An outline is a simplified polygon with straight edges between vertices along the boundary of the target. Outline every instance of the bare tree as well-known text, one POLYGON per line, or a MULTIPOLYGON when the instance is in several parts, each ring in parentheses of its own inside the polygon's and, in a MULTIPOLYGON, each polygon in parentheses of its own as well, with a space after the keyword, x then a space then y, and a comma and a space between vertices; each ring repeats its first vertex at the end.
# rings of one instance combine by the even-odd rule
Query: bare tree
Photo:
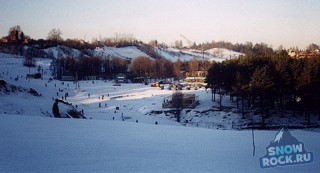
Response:
POLYGON ((151 69, 152 61, 150 58, 146 57, 145 57, 139 56, 141 57, 138 57, 134 59, 133 60, 131 64, 131 69, 132 71, 136 76, 145 77, 149 76, 150 74, 151 69))
POLYGON ((52 29, 48 34, 47 40, 48 38, 48 40, 57 41, 61 41, 63 40, 62 35, 62 31, 61 33, 60 29, 57 29, 56 28, 52 29))
POLYGON ((154 47, 158 47, 158 42, 155 38, 153 41, 152 39, 149 43, 149 45, 153 46, 154 47))
POLYGON ((174 74, 180 81, 181 76, 182 66, 183 65, 180 59, 179 59, 175 62, 174 63, 174 74))
POLYGON ((192 77, 196 77, 199 75, 197 74, 200 69, 200 61, 198 59, 194 58, 188 62, 188 65, 189 71, 192 77))
POLYGON ((182 108, 183 98, 183 94, 180 92, 174 92, 176 93, 172 94, 172 106, 177 109, 176 112, 177 122, 180 122, 180 117, 182 108))

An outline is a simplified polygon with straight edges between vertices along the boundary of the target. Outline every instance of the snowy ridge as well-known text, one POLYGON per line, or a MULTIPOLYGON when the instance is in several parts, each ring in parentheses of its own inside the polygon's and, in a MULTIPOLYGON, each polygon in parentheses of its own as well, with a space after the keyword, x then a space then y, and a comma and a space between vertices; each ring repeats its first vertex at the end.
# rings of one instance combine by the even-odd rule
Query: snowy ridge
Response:
POLYGON ((208 50, 207 49, 204 53, 198 50, 189 49, 181 50, 176 49, 172 48, 164 49, 155 48, 156 52, 165 58, 170 60, 172 61, 176 61, 179 59, 182 61, 188 61, 194 58, 199 59, 203 59, 203 58, 210 61, 215 61, 220 62, 225 60, 228 59, 236 58, 243 55, 245 55, 241 53, 232 51, 227 49, 219 48, 215 48, 208 50))
POLYGON ((97 48, 93 50, 93 54, 94 56, 109 57, 115 57, 127 59, 132 59, 140 56, 149 57, 148 55, 141 51, 135 46, 124 47, 120 48, 110 47, 104 46, 106 47, 98 48, 97 48))
POLYGON ((73 57, 78 58, 82 55, 84 54, 80 51, 76 49, 71 48, 64 46, 56 46, 58 47, 53 47, 45 49, 42 50, 45 52, 46 52, 49 58, 53 58, 57 59, 57 58, 70 56, 73 57))
POLYGON ((242 53, 237 52, 230 50, 222 48, 212 48, 214 49, 210 49, 205 52, 208 53, 211 55, 216 56, 214 57, 219 57, 223 59, 231 59, 236 58, 240 56, 244 56, 244 54, 242 53))
MULTIPOLYGON (((229 59, 236 58, 245 54, 240 53, 232 51, 227 49, 219 48, 214 48, 203 52, 199 50, 189 49, 181 49, 169 48, 165 49, 161 48, 154 48, 156 53, 162 57, 170 60, 174 62, 179 59, 183 61, 188 61, 195 58, 198 59, 203 59, 211 61, 216 61, 220 62, 229 59)), ((140 50, 136 46, 120 47, 121 48, 104 46, 105 47, 98 47, 92 50, 88 50, 90 56, 97 56, 105 58, 109 58, 114 57, 130 60, 140 56, 152 58, 144 52, 140 50)), ((66 57, 68 56, 78 58, 82 56, 88 56, 79 50, 72 48, 64 46, 59 45, 59 46, 52 47, 41 50, 45 52, 47 58, 54 58, 56 59, 60 57, 66 57)), ((26 46, 25 49, 29 49, 26 46)))

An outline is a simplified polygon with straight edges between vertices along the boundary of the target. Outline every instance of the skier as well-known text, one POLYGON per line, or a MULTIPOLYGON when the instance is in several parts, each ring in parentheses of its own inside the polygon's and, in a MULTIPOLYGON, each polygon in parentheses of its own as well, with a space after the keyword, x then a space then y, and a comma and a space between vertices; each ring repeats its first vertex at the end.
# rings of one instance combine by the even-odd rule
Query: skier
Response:
POLYGON ((55 118, 60 118, 60 114, 58 105, 58 101, 56 98, 54 105, 53 103, 52 111, 53 113, 55 118))

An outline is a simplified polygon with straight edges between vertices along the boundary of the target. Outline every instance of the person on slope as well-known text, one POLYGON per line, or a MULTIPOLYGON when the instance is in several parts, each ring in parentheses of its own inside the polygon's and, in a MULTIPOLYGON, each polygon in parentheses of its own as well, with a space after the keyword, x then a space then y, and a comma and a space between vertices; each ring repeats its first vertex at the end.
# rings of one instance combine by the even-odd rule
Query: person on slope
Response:
POLYGON ((58 105, 58 101, 56 98, 54 105, 53 103, 52 111, 53 113, 55 118, 60 118, 60 114, 58 105))

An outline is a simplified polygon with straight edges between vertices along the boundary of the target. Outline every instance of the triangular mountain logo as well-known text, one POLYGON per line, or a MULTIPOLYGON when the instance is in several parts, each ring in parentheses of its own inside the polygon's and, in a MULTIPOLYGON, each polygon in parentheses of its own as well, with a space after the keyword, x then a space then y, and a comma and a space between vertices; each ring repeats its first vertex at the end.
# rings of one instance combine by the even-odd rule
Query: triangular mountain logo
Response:
POLYGON ((307 152, 305 148, 304 143, 296 139, 290 132, 287 127, 283 126, 282 126, 277 133, 274 139, 270 143, 268 147, 266 148, 267 152, 264 156, 260 158, 260 167, 263 168, 269 168, 279 166, 293 165, 309 163, 313 162, 314 157, 312 152, 307 152))

